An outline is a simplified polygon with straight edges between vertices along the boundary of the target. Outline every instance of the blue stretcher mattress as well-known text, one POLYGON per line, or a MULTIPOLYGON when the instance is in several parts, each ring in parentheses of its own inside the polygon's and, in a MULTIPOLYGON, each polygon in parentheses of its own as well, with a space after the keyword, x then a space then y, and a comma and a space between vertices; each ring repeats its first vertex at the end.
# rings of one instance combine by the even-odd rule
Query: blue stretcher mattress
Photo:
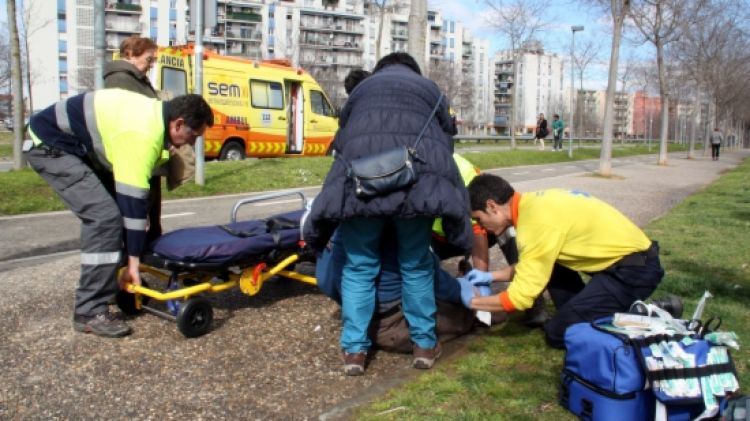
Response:
POLYGON ((266 219, 262 219, 232 223, 222 226, 209 226, 180 229, 165 234, 150 244, 152 252, 160 258, 182 263, 189 263, 231 265, 259 258, 275 251, 294 250, 298 248, 301 235, 299 225, 304 209, 278 214, 266 219))

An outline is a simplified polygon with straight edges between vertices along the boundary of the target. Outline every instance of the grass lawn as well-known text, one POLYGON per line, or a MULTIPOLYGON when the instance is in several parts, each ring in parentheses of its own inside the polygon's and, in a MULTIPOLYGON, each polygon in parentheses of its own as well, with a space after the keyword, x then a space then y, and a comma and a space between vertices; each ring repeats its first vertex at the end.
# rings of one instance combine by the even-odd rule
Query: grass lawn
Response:
POLYGON ((0 132, 0 158, 12 159, 13 153, 13 132, 0 132))
MULTIPOLYGON (((198 186, 191 183, 169 192, 164 189, 164 200, 237 193, 246 193, 296 187, 321 185, 333 159, 329 157, 307 157, 305 158, 286 158, 250 159, 242 161, 224 162, 212 161, 205 164, 205 186, 198 186)), ((10 215, 37 212, 61 210, 66 208, 48 185, 31 169, 25 169, 20 171, 0 172, 0 215, 10 215)), ((524 149, 518 149, 511 151, 497 151, 467 152, 462 154, 479 167, 485 169, 534 164, 541 164, 571 161, 565 153, 524 149)), ((613 157, 650 153, 645 146, 616 145, 613 150, 613 157)), ((575 149, 573 160, 598 159, 600 151, 598 148, 575 149)), ((681 145, 670 145, 670 151, 685 150, 681 145)), ((650 154, 658 154, 658 148, 652 148, 650 154)))
MULTIPOLYGON (((576 419, 557 404, 558 387, 564 352, 546 347, 540 330, 530 330, 512 320, 491 328, 471 344, 462 356, 451 362, 438 364, 435 369, 396 389, 391 390, 385 397, 360 409, 354 418, 369 420, 399 420, 422 419, 469 420, 506 419, 511 420, 576 419)), ((743 389, 750 387, 750 348, 747 343, 750 338, 750 260, 748 256, 750 245, 750 161, 746 161, 701 192, 692 195, 666 215, 646 226, 647 235, 660 241, 662 262, 667 274, 654 297, 675 293, 683 299, 686 314, 691 314, 704 291, 709 290, 714 296, 707 304, 704 316, 720 316, 723 320, 722 330, 735 331, 745 346, 732 353, 743 389)))

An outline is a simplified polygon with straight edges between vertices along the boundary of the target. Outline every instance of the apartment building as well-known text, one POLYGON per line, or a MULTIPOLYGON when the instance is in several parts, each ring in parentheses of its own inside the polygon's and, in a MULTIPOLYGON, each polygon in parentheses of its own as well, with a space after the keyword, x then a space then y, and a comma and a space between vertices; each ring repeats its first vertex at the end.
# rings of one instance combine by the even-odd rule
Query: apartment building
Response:
MULTIPOLYGON (((395 51, 407 51, 409 37, 408 30, 410 5, 408 1, 388 2, 382 11, 375 2, 360 0, 216 0, 216 9, 209 12, 215 19, 208 17, 201 37, 204 45, 223 54, 258 59, 284 58, 310 72, 324 87, 335 104, 342 105, 345 100, 342 81, 352 68, 372 69, 379 57, 395 51)), ((94 0, 56 0, 56 8, 51 8, 46 0, 26 0, 23 5, 33 18, 29 39, 32 74, 32 91, 33 107, 38 110, 58 100, 93 88, 95 59, 94 36, 94 0)), ((485 40, 475 40, 459 22, 445 21, 438 10, 429 10, 427 18, 424 73, 429 75, 429 68, 445 61, 451 62, 461 76, 476 87, 459 110, 462 119, 478 124, 491 121, 494 113, 492 102, 492 73, 489 68, 489 43, 485 40)), ((150 37, 160 45, 177 45, 195 41, 195 29, 190 23, 191 0, 105 0, 105 39, 107 51, 111 53, 117 50, 121 41, 131 35, 150 37)))
POLYGON ((563 95, 563 62, 557 54, 546 53, 541 43, 537 41, 532 41, 523 45, 517 53, 516 79, 513 74, 513 65, 514 59, 512 50, 501 51, 496 54, 494 60, 495 86, 495 116, 494 123, 496 131, 504 133, 510 128, 511 108, 511 96, 514 96, 516 111, 516 130, 520 133, 532 133, 535 128, 538 114, 543 112, 547 118, 555 113, 562 114, 564 108, 563 95))

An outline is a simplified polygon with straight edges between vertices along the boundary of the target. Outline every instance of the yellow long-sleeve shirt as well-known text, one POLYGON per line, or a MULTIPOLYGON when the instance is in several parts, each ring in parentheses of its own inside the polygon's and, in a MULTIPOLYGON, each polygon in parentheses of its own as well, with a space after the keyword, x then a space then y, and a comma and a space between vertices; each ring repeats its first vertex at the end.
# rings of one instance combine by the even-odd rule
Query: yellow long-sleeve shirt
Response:
POLYGON ((585 193, 560 189, 552 189, 515 195, 511 203, 513 222, 517 235, 516 239, 519 252, 519 261, 515 268, 515 275, 508 289, 499 296, 505 311, 522 310, 531 307, 535 298, 540 295, 548 283, 555 263, 576 271, 587 272, 597 272, 603 270, 627 255, 648 249, 651 242, 642 230, 614 207, 585 193))

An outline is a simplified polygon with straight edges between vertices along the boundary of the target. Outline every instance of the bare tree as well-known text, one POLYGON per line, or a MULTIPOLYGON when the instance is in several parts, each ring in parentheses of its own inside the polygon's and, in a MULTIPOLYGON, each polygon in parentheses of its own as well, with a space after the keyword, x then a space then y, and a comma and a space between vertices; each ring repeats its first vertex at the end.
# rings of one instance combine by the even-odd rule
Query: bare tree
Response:
POLYGON ((589 0, 590 3, 596 6, 611 16, 613 25, 607 91, 604 110, 604 120, 602 142, 599 170, 600 174, 604 176, 611 176, 611 158, 613 134, 614 122, 614 111, 613 106, 616 93, 620 44, 625 20, 629 13, 631 8, 631 0, 589 0))
POLYGON ((527 42, 533 39, 535 35, 546 27, 548 22, 544 17, 549 5, 549 0, 482 0, 490 8, 489 24, 493 26, 497 32, 506 37, 512 53, 512 64, 513 84, 510 103, 511 108, 510 129, 512 150, 516 147, 515 129, 516 125, 516 99, 518 60, 521 47, 527 42))
POLYGON ((377 9, 379 21, 378 28, 378 32, 376 37, 375 56, 376 61, 381 58, 381 46, 383 38, 383 31, 385 24, 386 16, 395 13, 405 6, 407 3, 397 0, 373 0, 368 3, 377 9))
POLYGON ((38 0, 24 0, 24 10, 20 21, 19 32, 24 60, 24 68, 26 88, 28 99, 28 108, 33 111, 32 91, 33 79, 32 67, 30 59, 30 45, 29 40, 36 32, 52 23, 51 19, 43 20, 39 18, 46 15, 40 12, 42 8, 49 7, 49 4, 43 4, 43 2, 38 0))
MULTIPOLYGON (((593 63, 598 60, 601 45, 596 41, 591 39, 587 39, 582 42, 579 47, 577 46, 573 59, 574 65, 579 73, 579 90, 583 92, 583 82, 586 69, 593 63)), ((585 113, 585 94, 583 95, 577 95, 577 106, 576 111, 578 119, 576 126, 584 138, 586 132, 586 127, 593 127, 590 123, 596 123, 596 116, 590 113, 585 113)), ((579 147, 580 145, 580 137, 579 139, 579 147)))
MULTIPOLYGON (((739 115, 747 109, 746 104, 750 88, 746 76, 750 66, 750 37, 743 24, 744 3, 734 0, 715 0, 697 12, 697 24, 685 29, 675 45, 675 55, 681 67, 685 70, 687 75, 707 97, 709 118, 713 120, 704 122, 702 135, 705 139, 712 127, 719 127, 719 118, 723 115, 739 115)), ((704 142, 704 155, 707 150, 708 142, 704 142)))
POLYGON ((687 26, 692 26, 699 10, 704 6, 704 0, 633 0, 633 6, 630 14, 636 26, 645 41, 654 45, 656 49, 656 57, 659 74, 659 87, 662 104, 661 119, 661 132, 658 165, 667 165, 667 158, 669 115, 669 93, 667 84, 665 62, 665 47, 679 38, 687 26))
POLYGON ((11 54, 9 41, 6 35, 10 33, 7 28, 3 28, 0 32, 0 91, 5 92, 9 87, 11 79, 11 54))
POLYGON ((453 110, 463 123, 470 126, 475 122, 474 109, 474 102, 475 88, 473 82, 470 77, 462 71, 461 67, 455 63, 447 60, 441 60, 433 63, 428 70, 427 77, 436 82, 441 90, 449 99, 453 110))
POLYGON ((14 142, 13 147, 14 169, 19 170, 25 166, 25 161, 22 153, 24 114, 20 51, 20 46, 18 28, 16 23, 17 21, 16 4, 15 0, 7 0, 7 16, 9 25, 11 56, 11 80, 13 100, 14 116, 14 142))

